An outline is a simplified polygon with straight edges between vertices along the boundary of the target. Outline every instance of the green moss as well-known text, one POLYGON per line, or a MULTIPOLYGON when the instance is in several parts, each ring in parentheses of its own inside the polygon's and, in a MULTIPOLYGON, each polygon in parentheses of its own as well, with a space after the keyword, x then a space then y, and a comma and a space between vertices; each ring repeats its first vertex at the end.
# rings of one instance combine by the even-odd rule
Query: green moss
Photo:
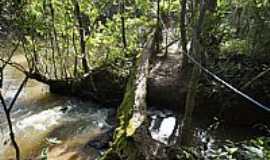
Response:
POLYGON ((101 159, 103 160, 107 160, 111 159, 111 156, 116 154, 121 155, 119 153, 126 155, 128 155, 128 159, 131 160, 135 160, 136 158, 136 150, 134 153, 134 144, 132 138, 127 138, 126 135, 126 129, 129 123, 129 119, 131 118, 133 110, 134 101, 135 93, 134 94, 135 86, 135 72, 132 72, 127 85, 125 95, 123 100, 118 110, 117 116, 118 118, 118 125, 119 125, 116 129, 114 134, 114 138, 112 147, 107 151, 101 159))
MULTIPOLYGON (((136 65, 134 66, 130 76, 127 84, 125 93, 124 98, 118 110, 117 114, 118 122, 118 126, 115 131, 113 139, 113 143, 112 146, 107 152, 101 159, 104 160, 108 160, 110 159, 110 155, 116 154, 121 158, 119 159, 133 160, 137 160, 141 159, 140 152, 136 144, 133 139, 133 135, 138 127, 134 127, 130 121, 131 117, 132 118, 135 100, 135 95, 137 72, 137 67, 141 64, 143 59, 142 54, 138 54, 136 58, 136 65)), ((151 44, 151 39, 147 44, 151 44)))

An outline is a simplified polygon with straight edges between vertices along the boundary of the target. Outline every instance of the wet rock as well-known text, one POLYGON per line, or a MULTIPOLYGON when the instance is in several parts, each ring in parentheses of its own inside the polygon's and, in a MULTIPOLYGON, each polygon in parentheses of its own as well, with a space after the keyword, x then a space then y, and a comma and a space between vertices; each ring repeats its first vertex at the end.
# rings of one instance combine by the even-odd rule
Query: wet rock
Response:
POLYGON ((111 129, 109 130, 93 139, 94 140, 91 140, 87 143, 85 147, 89 147, 89 146, 101 151, 108 149, 110 145, 109 143, 111 142, 113 135, 114 129, 111 129))
POLYGON ((61 108, 60 111, 63 111, 61 112, 66 113, 68 110, 68 106, 65 106, 61 108))
POLYGON ((47 157, 48 160, 93 160, 97 158, 98 156, 97 152, 93 149, 91 150, 87 150, 87 151, 80 148, 74 147, 76 148, 70 147, 66 144, 61 144, 63 145, 59 145, 49 148, 48 152, 47 157))

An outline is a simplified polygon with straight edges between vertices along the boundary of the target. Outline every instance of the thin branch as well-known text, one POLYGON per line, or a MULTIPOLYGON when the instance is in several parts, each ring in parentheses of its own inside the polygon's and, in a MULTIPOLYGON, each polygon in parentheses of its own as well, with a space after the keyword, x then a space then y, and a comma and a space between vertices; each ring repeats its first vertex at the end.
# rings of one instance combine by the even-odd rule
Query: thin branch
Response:
POLYGON ((164 47, 161 48, 161 50, 167 49, 171 46, 178 42, 180 40, 178 39, 172 41, 164 47))
POLYGON ((12 51, 11 53, 6 61, 5 63, 4 61, 4 63, 1 68, 2 68, 3 71, 4 69, 8 63, 12 58, 19 46, 19 42, 18 42, 15 47, 12 51))
MULTIPOLYGON (((6 64, 9 65, 14 68, 25 74, 26 72, 27 74, 27 71, 22 65, 18 63, 5 60, 1 58, 0 57, 0 61, 1 61, 6 64)), ((3 68, 2 69, 3 71, 3 68)))
POLYGON ((1 90, 0 91, 0 97, 1 103, 3 107, 6 117, 7 120, 10 133, 10 138, 15 150, 16 156, 16 160, 20 160, 20 150, 18 145, 16 141, 15 135, 13 129, 11 118, 10 114, 13 107, 17 99, 23 88, 26 84, 29 79, 27 75, 20 85, 18 89, 9 106, 6 104, 3 96, 1 90))
POLYGON ((3 64, 0 68, 0 88, 2 88, 3 82, 3 77, 4 79, 3 74, 4 69, 15 53, 19 45, 19 42, 18 42, 15 47, 12 51, 7 60, 3 61, 2 60, 3 64))
POLYGON ((16 154, 16 160, 20 160, 20 150, 15 138, 15 135, 13 131, 12 120, 11 122, 10 112, 8 108, 2 95, 1 90, 0 92, 0 98, 2 105, 3 106, 6 117, 8 124, 10 134, 10 138, 15 150, 16 154))
POLYGON ((180 28, 181 38, 182 48, 185 53, 187 53, 187 45, 186 30, 186 5, 187 1, 185 0, 181 0, 181 9, 180 18, 181 16, 180 23, 180 28))
POLYGON ((9 106, 8 110, 10 113, 19 95, 26 84, 29 78, 30 77, 26 76, 20 85, 15 95, 14 96, 14 97, 11 102, 9 106))
POLYGON ((269 68, 266 70, 261 72, 256 76, 242 86, 240 89, 243 90, 250 86, 250 85, 258 79, 262 77, 267 73, 270 71, 270 68, 269 68))
POLYGON ((160 52, 160 43, 159 45, 161 36, 162 33, 160 32, 162 32, 160 24, 160 0, 157 0, 157 19, 156 24, 157 22, 156 27, 155 37, 156 47, 156 51, 157 53, 160 52))
POLYGON ((24 72, 26 71, 20 64, 14 65, 14 63, 12 62, 10 62, 15 53, 19 46, 19 42, 18 42, 15 47, 12 51, 7 60, 5 60, 1 58, 0 61, 2 61, 4 64, 1 66, 0 71, 1 76, 0 79, 1 83, 0 88, 0 100, 3 107, 6 118, 8 123, 9 131, 11 133, 9 133, 11 141, 15 150, 15 152, 16 160, 20 160, 20 149, 16 141, 15 135, 13 129, 11 118, 10 114, 13 107, 20 93, 27 82, 28 78, 28 76, 26 76, 26 77, 21 84, 10 104, 9 107, 7 105, 2 94, 2 89, 3 73, 6 66, 6 65, 10 64, 9 65, 17 66, 15 68, 24 72))
POLYGON ((125 0, 122 0, 121 3, 121 20, 122 34, 122 40, 124 48, 128 47, 127 46, 126 34, 125 27, 125 16, 124 18, 125 10, 125 0))

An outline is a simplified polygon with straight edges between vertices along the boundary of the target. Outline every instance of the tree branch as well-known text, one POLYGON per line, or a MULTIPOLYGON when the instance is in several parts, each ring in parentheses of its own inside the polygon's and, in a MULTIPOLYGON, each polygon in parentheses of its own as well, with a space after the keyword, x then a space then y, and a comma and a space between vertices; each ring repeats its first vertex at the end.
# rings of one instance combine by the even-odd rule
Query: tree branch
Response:
POLYGON ((26 84, 29 78, 30 77, 26 76, 20 85, 15 95, 14 96, 14 97, 11 102, 8 108, 8 110, 10 113, 17 99, 23 88, 26 84))
MULTIPOLYGON (((1 61, 7 65, 9 65, 14 68, 25 74, 27 73, 27 71, 22 65, 15 62, 8 61, 1 58, 0 57, 0 61, 1 61)), ((4 70, 4 68, 1 69, 4 70)))
POLYGON ((258 79, 262 77, 267 73, 270 71, 270 68, 269 68, 266 70, 261 72, 256 76, 242 86, 240 89, 243 90, 250 86, 250 85, 258 79))
MULTIPOLYGON (((0 75, 1 73, 0 82, 1 82, 0 89, 0 100, 3 107, 4 111, 8 124, 10 138, 15 150, 15 152, 16 160, 20 160, 20 149, 16 141, 15 135, 13 129, 11 118, 10 114, 13 107, 20 93, 27 82, 28 78, 28 76, 24 79, 16 93, 9 106, 10 107, 8 107, 2 94, 3 75, 4 70, 7 64, 8 65, 14 65, 14 63, 10 62, 15 53, 19 46, 19 42, 18 42, 15 47, 12 51, 7 60, 5 60, 1 58, 0 61, 2 61, 4 63, 0 68, 0 75)), ((18 68, 20 70, 24 70, 23 72, 25 72, 25 71, 23 67, 19 64, 15 67, 18 68), (19 66, 21 67, 18 67, 19 66)))
POLYGON ((15 135, 13 131, 12 120, 11 122, 10 112, 8 108, 2 95, 2 93, 0 90, 0 97, 1 103, 3 107, 4 111, 8 124, 10 135, 9 133, 11 141, 14 147, 16 154, 16 160, 20 160, 20 150, 15 138, 15 135))
POLYGON ((125 0, 122 0, 121 3, 121 19, 122 33, 122 40, 124 48, 124 50, 127 46, 126 34, 125 27, 125 16, 124 18, 125 10, 125 0))

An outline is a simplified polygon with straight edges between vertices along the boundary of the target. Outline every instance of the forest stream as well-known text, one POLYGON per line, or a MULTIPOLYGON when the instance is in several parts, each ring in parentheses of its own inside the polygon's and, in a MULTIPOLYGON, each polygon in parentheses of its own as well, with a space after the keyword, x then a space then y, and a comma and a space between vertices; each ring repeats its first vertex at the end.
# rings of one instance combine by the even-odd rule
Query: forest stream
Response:
MULTIPOLYGON (((44 154, 46 154, 47 158, 53 160, 84 159, 95 159, 108 148, 116 122, 115 121, 115 109, 104 106, 100 106, 90 102, 84 102, 75 98, 56 95, 49 93, 48 87, 34 80, 30 80, 17 101, 12 113, 12 119, 17 141, 20 147, 22 159, 44 159, 44 154)), ((240 141, 251 138, 257 135, 246 128, 241 128, 237 127, 228 129, 224 126, 212 131, 209 130, 209 120, 203 120, 197 116, 194 120, 194 133, 196 141, 194 143, 206 146, 205 152, 209 154, 218 142, 224 140, 240 141)), ((168 140, 173 131, 176 121, 174 113, 168 110, 149 109, 149 114, 151 118, 150 132, 153 139, 165 144, 173 143, 168 140)), ((1 107, 0 126, 0 160, 8 160, 14 158, 14 151, 9 139, 8 130, 4 115, 1 107)), ((24 75, 13 68, 9 67, 5 70, 4 89, 4 96, 10 101, 15 93, 18 86, 24 75)), ((17 55, 13 59, 21 64, 25 61, 23 56, 17 55)))
POLYGON ((0 160, 270 160, 270 33, 270 1, 210 0, 138 0, 134 1, 84 0, 38 0, 22 1, 0 0, 0 160))
MULTIPOLYGON (((25 159, 38 156, 42 151, 43 147, 49 144, 61 144, 70 146, 73 150, 68 151, 73 154, 65 156, 71 156, 77 154, 76 149, 83 146, 89 141, 94 139, 111 129, 113 124, 106 121, 113 114, 113 109, 109 109, 95 105, 89 102, 82 102, 74 98, 66 97, 50 94, 47 86, 33 80, 30 80, 20 96, 13 110, 12 117, 17 141, 21 149, 22 158, 25 159)), ((19 84, 23 77, 23 75, 15 69, 9 67, 5 72, 5 81, 4 96, 9 100, 11 100, 19 84)), ((8 132, 4 114, 1 111, 1 117, 0 121, 1 129, 0 159, 3 160, 10 159, 14 154, 12 146, 8 140, 8 132)), ((24 61, 22 56, 15 56, 16 61, 24 61)), ((94 149, 90 155, 93 157, 98 156, 94 149)), ((53 159, 57 155, 51 155, 53 159)), ((64 150, 63 152, 69 152, 64 150)))

